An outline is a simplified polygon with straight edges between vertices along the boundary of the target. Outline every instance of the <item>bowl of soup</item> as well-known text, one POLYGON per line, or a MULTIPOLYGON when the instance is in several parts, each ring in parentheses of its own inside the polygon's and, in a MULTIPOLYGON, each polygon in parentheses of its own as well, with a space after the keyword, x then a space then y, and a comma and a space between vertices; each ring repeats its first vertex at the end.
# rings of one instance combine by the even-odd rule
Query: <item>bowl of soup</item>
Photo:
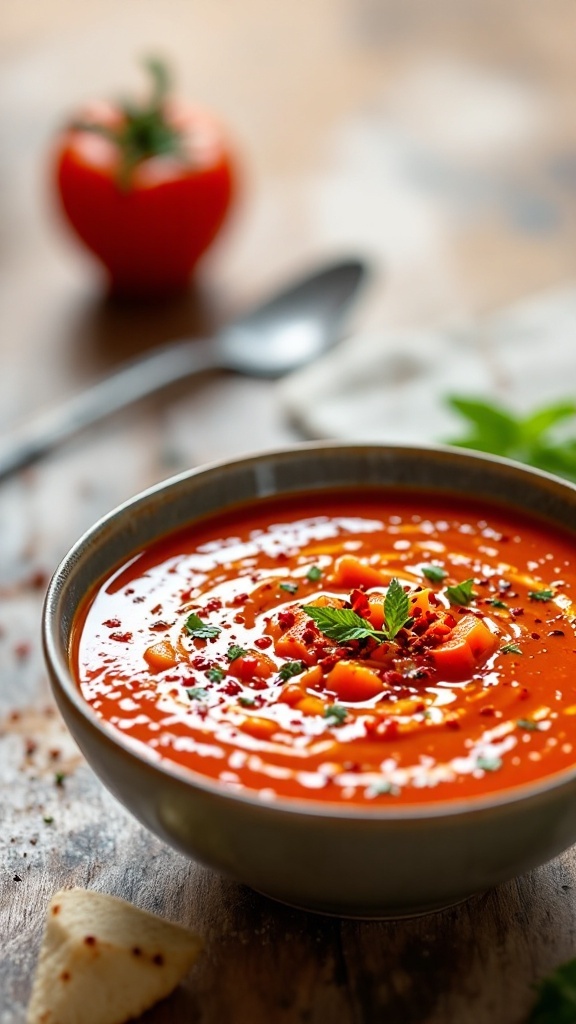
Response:
POLYGON ((263 453, 183 473, 133 498, 95 524, 63 559, 48 588, 43 618, 43 645, 55 698, 70 731, 99 779, 136 818, 175 849, 274 899, 313 911, 356 917, 403 916, 447 907, 543 863, 576 842, 576 488, 567 482, 501 459, 449 448, 326 443, 263 453))

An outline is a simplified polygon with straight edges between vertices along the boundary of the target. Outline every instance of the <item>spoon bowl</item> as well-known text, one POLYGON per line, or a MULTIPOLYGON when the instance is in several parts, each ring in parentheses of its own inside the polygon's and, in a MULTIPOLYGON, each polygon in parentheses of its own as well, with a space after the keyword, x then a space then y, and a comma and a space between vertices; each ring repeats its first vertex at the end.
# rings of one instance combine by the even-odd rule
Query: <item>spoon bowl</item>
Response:
POLYGON ((310 276, 305 277, 227 327, 215 338, 214 353, 222 367, 253 376, 272 378, 284 375, 320 356, 338 340, 341 322, 349 302, 365 275, 364 266, 356 259, 330 266, 310 276))

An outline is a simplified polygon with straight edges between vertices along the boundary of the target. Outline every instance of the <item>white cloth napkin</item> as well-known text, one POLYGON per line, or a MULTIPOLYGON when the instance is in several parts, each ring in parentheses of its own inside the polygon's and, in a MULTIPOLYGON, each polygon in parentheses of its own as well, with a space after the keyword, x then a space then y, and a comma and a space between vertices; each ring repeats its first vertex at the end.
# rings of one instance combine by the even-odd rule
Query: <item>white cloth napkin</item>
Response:
POLYGON ((500 403, 519 413, 532 411, 535 406, 557 399, 576 399, 576 287, 567 287, 524 300, 480 322, 458 328, 372 332, 351 336, 320 360, 280 382, 277 395, 286 413, 308 437, 344 440, 418 443, 447 441, 462 433, 463 422, 445 404, 445 396, 453 393, 500 403))

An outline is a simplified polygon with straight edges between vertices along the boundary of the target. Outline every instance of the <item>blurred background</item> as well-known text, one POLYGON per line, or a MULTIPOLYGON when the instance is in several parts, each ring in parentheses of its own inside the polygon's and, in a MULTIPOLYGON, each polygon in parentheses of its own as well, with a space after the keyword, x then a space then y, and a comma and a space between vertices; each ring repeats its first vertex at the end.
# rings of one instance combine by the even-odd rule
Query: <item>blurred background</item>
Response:
MULTIPOLYGON (((572 56, 576 10, 569 0, 298 0, 280 6, 263 0, 31 0, 8 4, 0 24, 0 425, 7 431, 16 418, 57 401, 127 357, 177 335, 209 331, 282 279, 319 261, 349 253, 366 257, 373 273, 352 325, 359 339, 357 364, 383 358, 388 331, 468 329, 488 314, 551 289, 571 289, 576 270, 576 69, 572 56), (196 271, 188 294, 158 308, 112 309, 104 300, 102 275, 90 257, 74 242, 55 207, 51 157, 55 134, 86 101, 138 93, 144 87, 140 59, 158 53, 171 65, 178 95, 209 108, 222 120, 238 159, 242 185, 229 221, 196 271)), ((349 408, 339 400, 325 417, 317 376, 273 389, 256 382, 204 382, 162 411, 162 458, 170 448, 174 467, 307 435, 360 433, 356 405, 349 408), (247 400, 253 403, 255 422, 222 429, 222 409, 238 421, 247 400), (319 414, 308 423, 297 394, 314 404, 319 414)), ((499 390, 503 371, 462 362, 454 380, 441 378, 430 386, 463 388, 471 376, 488 389, 499 390)), ((146 455, 156 452, 157 462, 122 480, 129 491, 144 481, 164 475, 173 464, 158 463, 158 419, 146 455)), ((547 398, 573 384, 565 366, 543 385, 547 398)), ((380 420, 374 407, 365 432, 385 440, 395 425, 380 420)), ((79 467, 86 456, 86 438, 58 456, 79 467)), ((88 445, 96 462, 107 430, 94 434, 88 445)), ((114 423, 113 437, 132 431, 134 419, 114 423)), ((517 390, 523 393, 536 371, 529 362, 517 390)), ((343 374, 334 363, 332 384, 337 392, 343 374)), ((437 364, 452 360, 439 341, 437 364)), ((395 366, 397 382, 414 370, 395 366)), ((379 381, 389 377, 379 362, 379 381)))

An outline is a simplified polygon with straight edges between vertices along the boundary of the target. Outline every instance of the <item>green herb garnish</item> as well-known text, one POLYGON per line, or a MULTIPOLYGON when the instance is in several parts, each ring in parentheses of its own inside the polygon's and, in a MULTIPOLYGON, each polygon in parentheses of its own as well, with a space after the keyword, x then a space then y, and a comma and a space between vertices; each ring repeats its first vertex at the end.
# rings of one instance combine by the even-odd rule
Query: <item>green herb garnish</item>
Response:
POLYGON ((237 645, 231 645, 228 649, 226 653, 227 658, 232 662, 238 658, 243 656, 247 654, 247 650, 237 645))
POLYGON ((380 795, 388 795, 397 796, 400 792, 400 788, 389 780, 383 780, 380 782, 372 784, 368 787, 369 795, 379 796, 380 795))
POLYGON ((294 582, 284 582, 279 584, 279 589, 287 592, 291 594, 295 594, 298 589, 298 584, 294 582))
POLYGON ((401 629, 412 624, 413 620, 409 615, 409 597, 397 579, 393 578, 390 582, 386 595, 384 603, 384 611, 386 627, 386 635, 389 640, 393 640, 394 638, 401 629))
POLYGON ((302 673, 306 667, 302 661, 290 661, 292 662, 287 662, 281 666, 279 673, 280 679, 284 682, 293 677, 302 673))
POLYGON ((528 731, 538 731, 539 727, 538 723, 531 719, 518 719, 516 723, 518 727, 524 729, 528 731))
POLYGON ((185 627, 188 633, 193 637, 203 639, 211 639, 217 637, 221 631, 220 627, 214 626, 204 623, 202 619, 196 614, 192 613, 187 619, 185 623, 185 627))
POLYGON ((512 642, 504 645, 500 648, 501 653, 508 654, 515 654, 522 655, 523 652, 518 644, 512 642))
POLYGON ((474 578, 470 578, 457 585, 447 587, 445 592, 447 597, 451 604, 466 606, 472 602, 477 595, 473 590, 474 578))
POLYGON ((62 787, 66 778, 66 774, 60 771, 55 773, 54 779, 56 786, 62 787))
POLYGON ((202 687, 197 686, 195 687, 187 688, 186 691, 187 696, 191 699, 198 700, 202 701, 207 699, 209 696, 208 690, 202 687))
POLYGON ((183 157, 182 132, 171 124, 166 115, 166 105, 171 85, 168 69, 163 61, 152 57, 145 60, 144 65, 150 76, 152 88, 150 98, 140 103, 127 99, 118 104, 123 116, 118 126, 112 126, 89 120, 74 123, 76 129, 101 135, 116 145, 120 159, 118 175, 119 185, 127 191, 131 185, 133 172, 139 163, 149 158, 164 155, 183 157))
POLYGON ((342 725, 347 717, 347 709, 340 705, 334 704, 326 707, 324 711, 324 717, 330 721, 329 724, 342 725), (333 723, 329 720, 333 719, 333 723))
POLYGON ((246 696, 242 696, 238 698, 238 703, 244 707, 253 707, 255 704, 255 699, 252 697, 246 696))
POLYGON ((494 607, 504 609, 508 609, 508 605, 500 599, 495 598, 487 599, 487 603, 494 607))
POLYGON ((304 609, 317 625, 320 631, 330 639, 342 644, 355 640, 365 639, 369 637, 377 637, 377 632, 368 621, 349 609, 342 609, 305 605, 304 609))
POLYGON ((485 771, 496 771, 501 768, 503 763, 501 758, 497 757, 489 757, 479 756, 476 761, 477 767, 485 771))
POLYGON ((221 681, 224 679, 226 674, 224 670, 218 667, 213 667, 205 672, 206 677, 212 682, 216 683, 221 681))
POLYGON ((576 438, 566 436, 556 429, 561 424, 565 424, 576 416, 576 402, 569 400, 562 400, 536 409, 526 416, 518 415, 508 409, 483 400, 472 399, 461 396, 449 396, 446 400, 450 407, 467 421, 469 432, 465 436, 450 440, 451 444, 470 449, 474 449, 511 458, 576 481, 576 438))
POLYGON ((532 600, 545 602, 549 601, 553 599, 554 595, 553 590, 545 588, 540 590, 534 590, 528 591, 528 597, 532 600))
POLYGON ((306 577, 310 582, 316 582, 321 579, 322 575, 322 570, 316 565, 312 565, 308 570, 306 577))
POLYGON ((43 815, 43 820, 45 824, 50 825, 54 823, 54 819, 53 816, 49 815, 43 815))
POLYGON ((390 582, 384 602, 385 629, 376 630, 368 620, 363 618, 350 609, 340 609, 307 605, 303 607, 322 632, 331 639, 341 644, 356 640, 371 638, 381 641, 392 641, 402 628, 408 628, 414 620, 408 615, 409 607, 409 597, 397 579, 393 578, 390 582))
POLYGON ((429 565, 423 565, 420 567, 423 575, 429 580, 433 582, 441 582, 449 573, 440 566, 431 564, 429 565))
POLYGON ((538 993, 538 998, 527 1020, 527 1024, 573 1024, 576 1020, 576 958, 561 965, 557 970, 540 982, 537 987, 538 993))

